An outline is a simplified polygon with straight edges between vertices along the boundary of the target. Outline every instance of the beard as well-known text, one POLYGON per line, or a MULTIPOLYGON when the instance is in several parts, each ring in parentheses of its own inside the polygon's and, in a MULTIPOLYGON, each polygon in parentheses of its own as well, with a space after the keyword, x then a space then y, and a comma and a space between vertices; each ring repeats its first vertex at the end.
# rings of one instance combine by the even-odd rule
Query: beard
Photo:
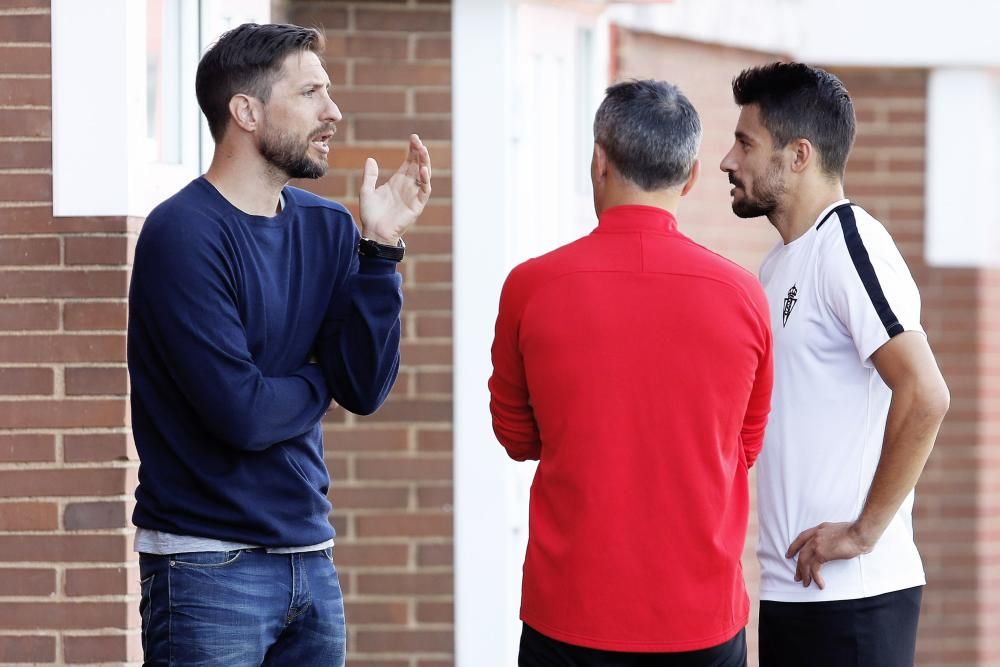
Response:
POLYGON ((740 218, 752 218, 771 215, 776 209, 786 191, 784 179, 780 176, 781 166, 780 157, 776 156, 770 163, 769 168, 762 177, 755 180, 749 192, 747 192, 742 183, 736 180, 730 175, 730 183, 744 190, 744 198, 740 200, 733 199, 732 210, 740 218))
POLYGON ((335 128, 325 127, 320 127, 302 139, 276 131, 272 132, 269 128, 262 133, 258 148, 261 155, 270 165, 284 173, 289 179, 296 178, 318 179, 326 174, 328 167, 328 162, 315 160, 309 157, 310 138, 328 131, 335 131, 335 128))

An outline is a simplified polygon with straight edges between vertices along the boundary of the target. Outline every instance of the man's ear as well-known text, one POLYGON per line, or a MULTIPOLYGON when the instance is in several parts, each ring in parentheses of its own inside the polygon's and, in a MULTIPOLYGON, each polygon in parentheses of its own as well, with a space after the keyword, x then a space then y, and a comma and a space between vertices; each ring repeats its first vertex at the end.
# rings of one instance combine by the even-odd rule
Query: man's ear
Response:
POLYGON ((809 140, 804 138, 800 138, 793 141, 789 146, 793 151, 792 161, 790 167, 793 173, 803 173, 809 166, 818 157, 814 148, 809 140))
POLYGON ((234 95, 230 100, 229 105, 229 111, 233 122, 245 131, 252 132, 256 130, 258 126, 258 112, 251 98, 243 93, 234 95))
POLYGON ((681 196, 685 196, 691 191, 700 174, 700 160, 696 159, 693 164, 689 175, 681 191, 681 196))
POLYGON ((592 170, 595 178, 600 177, 601 180, 606 180, 607 177, 608 163, 607 155, 603 147, 595 143, 592 159, 592 170))

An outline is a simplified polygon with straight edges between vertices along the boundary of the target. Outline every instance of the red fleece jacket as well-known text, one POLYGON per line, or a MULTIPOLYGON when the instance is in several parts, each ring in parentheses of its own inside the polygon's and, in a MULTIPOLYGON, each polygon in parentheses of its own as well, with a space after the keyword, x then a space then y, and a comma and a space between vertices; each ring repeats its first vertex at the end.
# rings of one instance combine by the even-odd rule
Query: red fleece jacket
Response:
POLYGON ((503 288, 492 353, 491 408, 495 433, 512 458, 540 460, 531 490, 528 545, 524 568, 521 619, 544 635, 572 644, 615 651, 666 652, 697 650, 726 642, 747 623, 748 605, 740 561, 746 535, 749 505, 748 472, 760 449, 769 410, 772 378, 771 336, 766 298, 754 275, 681 235, 670 212, 643 206, 623 206, 604 211, 594 233, 513 269, 503 288))

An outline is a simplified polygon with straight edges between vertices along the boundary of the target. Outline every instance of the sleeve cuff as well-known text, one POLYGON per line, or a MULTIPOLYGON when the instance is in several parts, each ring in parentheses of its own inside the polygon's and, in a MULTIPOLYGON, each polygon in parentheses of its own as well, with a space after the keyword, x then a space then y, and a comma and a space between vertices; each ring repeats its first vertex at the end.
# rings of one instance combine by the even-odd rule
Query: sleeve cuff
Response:
POLYGON ((366 274, 389 274, 396 273, 398 262, 389 259, 374 257, 361 256, 359 259, 359 273, 366 274))

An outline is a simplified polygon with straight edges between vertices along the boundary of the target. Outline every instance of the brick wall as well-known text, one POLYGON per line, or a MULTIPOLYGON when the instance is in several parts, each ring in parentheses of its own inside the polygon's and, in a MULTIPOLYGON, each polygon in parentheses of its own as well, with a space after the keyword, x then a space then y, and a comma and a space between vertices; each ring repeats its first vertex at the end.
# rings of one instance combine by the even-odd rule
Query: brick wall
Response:
POLYGON ((337 537, 336 560, 344 589, 349 630, 349 664, 353 667, 441 667, 452 664, 453 645, 452 496, 452 436, 451 89, 450 2, 317 2, 287 1, 284 14, 293 23, 324 28, 327 40, 326 60, 334 97, 344 114, 330 158, 331 170, 323 180, 296 184, 348 205, 356 214, 361 167, 368 155, 378 160, 383 180, 401 164, 408 135, 417 132, 430 149, 433 166, 433 196, 420 221, 406 236, 407 257, 399 267, 404 276, 402 367, 397 384, 385 406, 372 417, 359 418, 337 409, 329 413, 325 427, 327 456, 333 478, 331 493, 337 537))
MULTIPOLYGON (((127 425, 127 377, 124 365, 127 279, 134 239, 141 221, 124 218, 52 218, 50 19, 48 0, 7 0, 0 7, 0 664, 120 664, 139 660, 136 562, 130 551, 129 518, 136 463, 127 425)), ((354 667, 439 667, 452 663, 451 397, 450 10, 448 3, 277 3, 275 18, 322 25, 327 31, 329 72, 346 119, 341 125, 330 175, 321 181, 301 184, 356 208, 360 169, 366 156, 375 156, 387 176, 401 163, 408 133, 417 131, 431 148, 434 164, 434 196, 417 229, 406 237, 403 367, 393 396, 378 415, 362 420, 335 408, 327 418, 328 460, 333 476, 334 522, 340 535, 336 551, 347 601, 351 663, 354 667)))
MULTIPOLYGON (((952 393, 952 406, 918 489, 914 524, 929 583, 925 591, 918 646, 918 665, 997 665, 1000 656, 1000 534, 994 526, 1000 511, 1000 400, 1000 344, 996 335, 1000 284, 997 271, 933 268, 924 263, 925 167, 927 72, 923 70, 835 69, 853 96, 859 121, 857 142, 848 164, 846 193, 887 225, 923 293, 923 323, 952 393)), ((717 166, 730 146, 738 111, 732 101, 729 80, 743 68, 776 59, 775 55, 619 30, 618 77, 661 77, 677 83, 701 112, 705 133, 701 154, 703 178, 680 208, 681 230, 754 271, 777 236, 765 220, 741 221, 730 212, 727 181, 717 166)), ((752 524, 744 559, 749 588, 756 589, 755 529, 752 524)), ((750 624, 751 646, 756 628, 750 624)))
POLYGON ((94 664, 139 659, 134 596, 136 576, 127 530, 135 463, 126 428, 125 305, 129 251, 135 225, 125 218, 52 218, 50 20, 48 0, 7 0, 0 7, 0 663, 94 664))

